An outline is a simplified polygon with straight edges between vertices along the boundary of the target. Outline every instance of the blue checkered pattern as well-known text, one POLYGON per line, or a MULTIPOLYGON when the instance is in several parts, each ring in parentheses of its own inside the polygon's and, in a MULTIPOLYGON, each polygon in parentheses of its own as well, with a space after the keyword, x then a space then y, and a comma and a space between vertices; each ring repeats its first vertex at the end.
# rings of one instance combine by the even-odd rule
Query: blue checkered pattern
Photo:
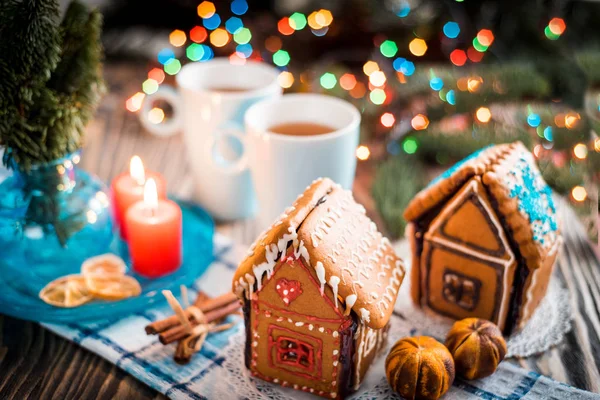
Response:
MULTIPOLYGON (((228 331, 209 335, 200 353, 196 354, 188 365, 183 367, 173 361, 175 345, 164 346, 159 343, 157 337, 144 335, 144 327, 149 323, 173 314, 165 302, 158 306, 116 321, 104 321, 95 323, 62 325, 46 324, 47 328, 108 360, 156 390, 173 399, 232 399, 232 393, 217 393, 213 384, 217 371, 221 369, 225 359, 223 350, 229 342, 229 338, 243 328, 243 322, 228 331)), ((529 372, 505 362, 494 375, 483 380, 466 382, 458 379, 444 399, 474 399, 497 400, 539 399, 598 399, 600 396, 559 383, 533 372, 529 372)), ((188 289, 191 302, 195 298, 198 291, 202 290, 210 296, 216 296, 230 289, 232 275, 245 250, 233 245, 229 239, 216 234, 215 239, 215 260, 206 272, 188 289)), ((387 384, 383 378, 378 386, 387 384)))

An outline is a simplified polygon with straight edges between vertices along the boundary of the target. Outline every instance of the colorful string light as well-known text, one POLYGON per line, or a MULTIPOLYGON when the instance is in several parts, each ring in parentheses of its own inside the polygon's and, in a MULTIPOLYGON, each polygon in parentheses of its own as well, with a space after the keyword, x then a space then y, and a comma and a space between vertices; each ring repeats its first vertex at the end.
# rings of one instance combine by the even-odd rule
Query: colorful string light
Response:
POLYGON ((185 32, 182 31, 177 29, 177 30, 172 31, 169 36, 169 41, 172 45, 176 47, 180 47, 184 45, 187 39, 185 32))
POLYGON ((334 74, 328 72, 323 74, 320 78, 320 83, 323 88, 328 89, 332 89, 336 86, 337 82, 337 79, 334 74))
POLYGON ((169 49, 170 48, 166 48, 159 51, 157 57, 159 63, 163 65, 164 65, 170 60, 176 57, 174 53, 173 50, 169 49))
POLYGON ((390 40, 386 40, 381 43, 380 48, 380 53, 386 57, 390 58, 394 57, 397 53, 398 52, 398 48, 395 42, 390 40))
POLYGON ((487 49, 489 47, 490 47, 493 42, 495 38, 491 30, 487 29, 483 29, 478 32, 476 37, 478 42, 487 49))
POLYGON ((275 52, 281 49, 282 45, 282 43, 281 39, 277 36, 269 36, 265 41, 265 48, 269 51, 274 53, 275 52))
POLYGON ((389 112, 385 112, 380 118, 380 121, 383 126, 388 128, 393 126, 395 122, 395 118, 393 114, 389 112))
POLYGON ((578 202, 582 202, 586 200, 587 196, 587 192, 585 188, 582 186, 576 186, 572 188, 571 194, 573 199, 578 202))
POLYGON ((416 130, 423 130, 427 128, 429 124, 429 120, 428 119, 425 115, 421 114, 418 114, 412 118, 411 122, 411 126, 416 130))
POLYGON ((573 153, 576 158, 580 160, 582 160, 586 159, 588 154, 588 150, 586 145, 582 143, 579 143, 575 145, 573 149, 573 153))
POLYGON ((159 86, 157 82, 153 79, 148 79, 142 83, 142 91, 148 95, 155 93, 157 91, 159 86))
POLYGON ((467 55, 470 61, 476 63, 480 62, 483 58, 485 53, 477 51, 473 46, 470 46, 467 51, 467 55))
POLYGON ((251 31, 247 28, 244 27, 237 31, 233 36, 234 40, 237 44, 244 44, 249 43, 252 37, 251 31))
POLYGON ((226 30, 231 34, 234 34, 244 27, 243 23, 241 19, 237 17, 231 17, 226 21, 225 26, 226 30))
POLYGON ((360 145, 356 150, 356 156, 359 160, 363 161, 367 160, 370 156, 370 151, 368 147, 363 145, 360 145))
POLYGON ((230 8, 232 12, 236 15, 241 15, 245 14, 248 10, 248 5, 246 1, 247 0, 233 0, 231 4, 230 8))
POLYGON ((450 21, 443 25, 443 32, 445 36, 451 39, 453 39, 457 38, 460 33, 460 29, 459 24, 455 22, 450 21))
POLYGON ((203 19, 202 23, 205 28, 209 30, 214 30, 218 28, 221 24, 221 19, 219 15, 220 14, 215 13, 215 14, 208 18, 203 19))
POLYGON ((152 79, 158 83, 158 84, 162 84, 165 78, 165 74, 164 71, 158 68, 152 68, 148 73, 148 79, 152 79))
POLYGON ((537 128, 541 123, 541 118, 538 114, 534 113, 530 113, 527 118, 527 121, 528 125, 534 128, 537 128))
POLYGON ((460 49, 454 49, 450 54, 450 60, 453 64, 457 66, 464 66, 467 60, 467 55, 465 51, 460 49))
POLYGON ((378 105, 380 105, 384 103, 386 99, 386 94, 384 90, 379 88, 376 88, 370 92, 369 97, 372 103, 378 105))
POLYGON ((220 28, 216 28, 210 35, 210 42, 213 46, 218 47, 222 47, 226 45, 230 40, 230 36, 226 29, 220 28))
POLYGON ((127 110, 131 112, 135 112, 140 110, 142 105, 145 98, 145 94, 141 92, 137 92, 126 101, 126 106, 127 110))
POLYGON ((294 81, 294 79, 293 74, 287 71, 283 71, 279 74, 278 78, 278 82, 281 87, 285 89, 289 88, 293 85, 294 81))
POLYGON ((272 59, 274 64, 280 67, 284 67, 285 66, 289 63, 290 59, 289 53, 287 51, 283 50, 279 50, 273 54, 272 59))
POLYGON ((167 74, 171 75, 175 75, 179 72, 181 68, 181 64, 179 60, 174 58, 173 58, 164 64, 164 70, 167 74))
POLYGON ((279 21, 277 26, 280 33, 287 36, 292 35, 295 31, 295 29, 290 25, 288 17, 284 17, 279 20, 279 21))
POLYGON ((289 18, 288 22, 291 28, 292 28, 297 31, 301 30, 305 28, 307 24, 307 20, 305 15, 299 12, 294 12, 289 18))
POLYGON ((207 39, 208 35, 207 31, 204 27, 198 26, 196 26, 191 30, 189 35, 191 40, 196 43, 201 43, 205 41, 207 39))
POLYGON ((413 55, 418 56, 422 56, 426 53, 427 49, 427 45, 425 41, 424 40, 419 38, 414 38, 409 44, 409 50, 413 55))
POLYGON ((378 70, 380 71, 375 71, 370 75, 369 76, 369 82, 375 87, 381 87, 385 85, 386 81, 386 77, 384 73, 385 72, 378 70))
POLYGON ((363 66, 363 71, 365 74, 365 75, 369 76, 374 72, 379 70, 380 69, 378 64, 374 61, 367 61, 363 66))
POLYGON ((197 8, 197 15, 204 19, 212 17, 216 12, 216 10, 215 6, 212 2, 208 1, 204 1, 199 4, 197 8))
POLYGON ((491 119, 492 115, 490 110, 486 107, 482 107, 478 108, 475 115, 477 120, 482 123, 488 123, 491 119))
POLYGON ((151 109, 148 113, 148 119, 150 123, 155 124, 159 124, 164 120, 165 116, 163 109, 157 108, 156 107, 151 109))
POLYGON ((353 74, 349 73, 344 73, 346 74, 342 75, 339 81, 341 87, 345 90, 351 91, 356 86, 357 82, 356 78, 353 74))
MULTIPOLYGON (((415 154, 418 149, 418 143, 416 139, 412 137, 407 137, 403 142, 402 147, 404 151, 408 154, 415 154)), ((425 126, 426 127, 422 129, 424 129, 427 127, 425 126)))

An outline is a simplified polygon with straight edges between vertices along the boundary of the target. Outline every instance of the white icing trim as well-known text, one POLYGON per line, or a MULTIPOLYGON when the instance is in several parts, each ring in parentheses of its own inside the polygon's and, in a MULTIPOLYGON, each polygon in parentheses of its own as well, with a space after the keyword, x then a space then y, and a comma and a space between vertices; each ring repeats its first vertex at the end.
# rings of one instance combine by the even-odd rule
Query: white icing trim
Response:
POLYGON ((338 287, 340 280, 340 278, 336 276, 331 276, 329 280, 329 284, 333 291, 333 295, 336 309, 338 308, 338 287))
POLYGON ((423 239, 440 244, 460 252, 468 254, 480 260, 488 261, 502 265, 504 267, 503 276, 503 295, 500 302, 500 309, 498 315, 498 324, 501 330, 504 325, 508 304, 508 298, 512 291, 508 286, 508 282, 510 277, 508 267, 515 261, 515 257, 510 246, 503 228, 495 213, 481 197, 478 190, 479 186, 476 180, 472 179, 467 185, 463 186, 463 190, 461 195, 454 198, 451 202, 446 205, 442 211, 434 220, 425 234, 423 239), (446 239, 432 236, 431 232, 437 230, 450 212, 455 210, 458 202, 462 200, 472 192, 475 193, 498 232, 502 244, 506 252, 510 256, 508 260, 481 253, 462 245, 457 244, 446 239))
POLYGON ((315 271, 320 283, 320 292, 323 297, 324 294, 324 286, 326 282, 325 271, 324 264, 323 266, 322 262, 318 261, 315 268, 315 271))

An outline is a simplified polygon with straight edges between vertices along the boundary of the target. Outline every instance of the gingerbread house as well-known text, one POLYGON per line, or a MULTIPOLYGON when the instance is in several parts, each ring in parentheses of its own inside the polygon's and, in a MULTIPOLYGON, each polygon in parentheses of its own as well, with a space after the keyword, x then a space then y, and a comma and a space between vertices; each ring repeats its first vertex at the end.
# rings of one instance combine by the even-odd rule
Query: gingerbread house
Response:
POLYGON ((268 381, 329 398, 341 398, 358 388, 369 366, 385 343, 388 324, 405 271, 402 261, 394 252, 388 240, 379 233, 375 225, 365 214, 365 209, 354 201, 350 192, 342 189, 328 179, 319 179, 312 183, 270 228, 259 237, 237 269, 233 282, 233 291, 242 299, 246 326, 246 365, 253 375, 268 381))
POLYGON ((515 327, 520 328, 531 316, 545 295, 561 240, 551 190, 544 181, 536 166, 532 154, 519 142, 511 144, 488 147, 473 154, 446 171, 415 197, 405 211, 404 217, 409 221, 409 237, 412 242, 413 259, 411 273, 411 293, 414 301, 439 313, 457 319, 476 316, 496 323, 505 334, 510 334, 515 327))

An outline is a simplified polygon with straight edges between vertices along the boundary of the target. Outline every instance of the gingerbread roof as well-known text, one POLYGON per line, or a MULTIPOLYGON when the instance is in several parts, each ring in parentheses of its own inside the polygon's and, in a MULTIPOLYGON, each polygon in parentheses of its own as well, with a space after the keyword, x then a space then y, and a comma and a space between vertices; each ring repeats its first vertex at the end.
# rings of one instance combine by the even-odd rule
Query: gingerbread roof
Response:
POLYGON ((514 143, 487 147, 478 151, 456 164, 434 180, 412 200, 405 211, 404 216, 408 221, 416 221, 454 194, 470 178, 477 175, 482 176, 483 183, 494 201, 494 205, 498 214, 512 232, 512 236, 525 260, 528 267, 533 270, 541 266, 545 258, 554 252, 560 240, 556 211, 551 190, 542 177, 531 154, 520 141, 514 143))
POLYGON ((240 264, 234 276, 233 290, 240 296, 262 286, 264 277, 270 278, 277 263, 278 258, 291 244, 296 255, 303 258, 306 264, 315 269, 316 276, 322 284, 327 284, 341 298, 343 303, 358 315, 364 324, 375 329, 385 326, 391 316, 399 289, 405 273, 403 262, 394 252, 389 242, 377 229, 375 225, 365 214, 365 209, 354 201, 352 194, 325 178, 314 181, 269 229, 260 236, 250 249, 247 256, 240 264))

